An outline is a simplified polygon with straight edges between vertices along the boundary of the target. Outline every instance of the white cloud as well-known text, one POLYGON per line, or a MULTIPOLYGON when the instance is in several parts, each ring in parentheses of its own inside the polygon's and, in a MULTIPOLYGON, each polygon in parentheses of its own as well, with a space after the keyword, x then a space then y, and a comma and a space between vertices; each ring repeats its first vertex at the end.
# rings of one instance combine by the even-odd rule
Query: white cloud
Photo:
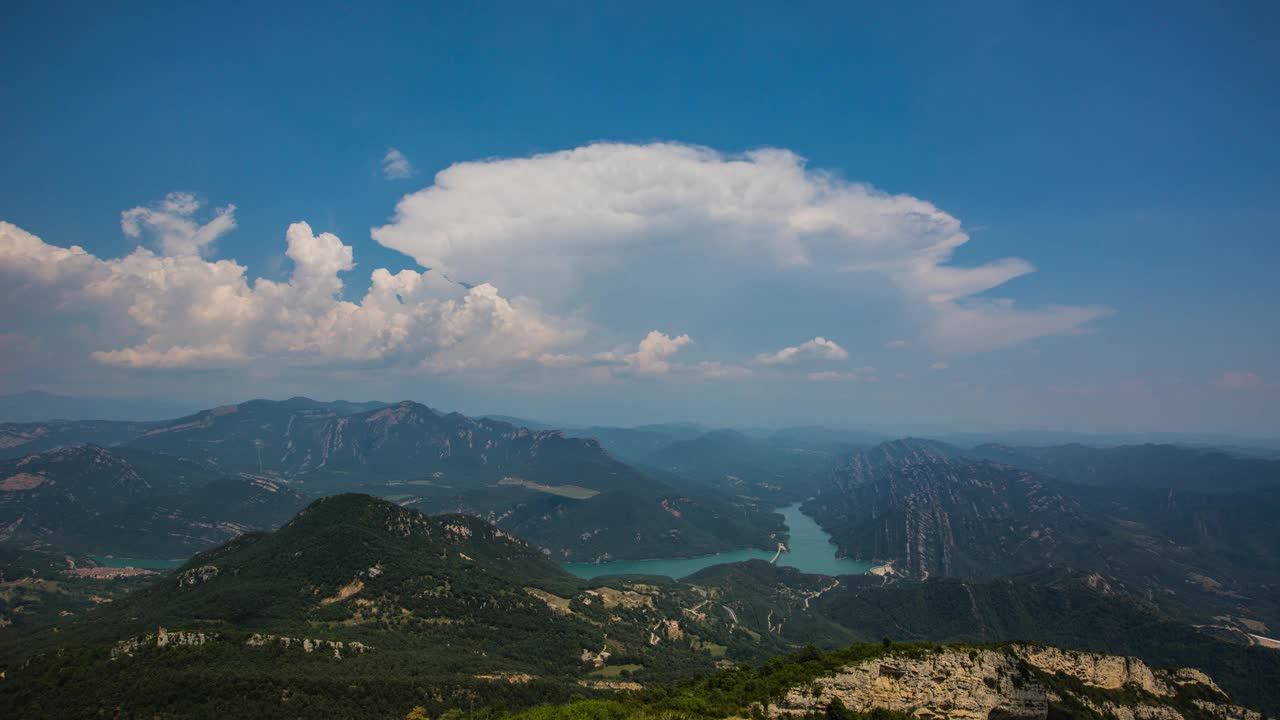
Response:
POLYGON ((682 347, 691 343, 691 338, 686 334, 673 337, 654 329, 641 341, 635 352, 624 355, 622 359, 626 367, 636 373, 649 375, 669 373, 673 365, 667 359, 682 347))
POLYGON ((907 347, 910 343, 906 340, 898 339, 886 343, 885 347, 888 349, 899 349, 907 347))
POLYGON ((807 359, 840 360, 848 359, 849 355, 844 349, 835 342, 819 336, 797 346, 787 347, 773 353, 763 353, 755 357, 754 362, 764 365, 777 365, 807 359))
MULTIPOLYGON (((852 285, 862 282, 858 272, 887 278, 905 303, 925 311, 925 339, 936 349, 951 353, 975 352, 1019 343, 1036 337, 1071 332, 1108 312, 1104 308, 1061 306, 1023 310, 1009 301, 973 297, 1033 271, 1027 260, 1008 258, 969 268, 949 265, 955 249, 970 240, 958 220, 928 202, 906 195, 892 195, 806 167, 803 159, 784 149, 762 149, 735 156, 673 142, 638 145, 600 143, 531 157, 458 163, 437 174, 432 185, 401 199, 393 223, 372 230, 375 240, 455 277, 492 282, 510 292, 532 296, 551 304, 580 303, 586 286, 606 289, 589 299, 594 312, 608 314, 605 296, 615 280, 646 269, 646 275, 670 284, 653 288, 659 295, 669 286, 703 287, 721 277, 741 288, 762 277, 781 278, 791 287, 852 285)), ((652 318, 656 324, 679 318, 652 318)))
POLYGON ((137 239, 147 235, 151 236, 164 255, 171 256, 201 255, 208 254, 217 238, 235 228, 234 204, 216 210, 213 218, 202 225, 193 220, 195 214, 203 205, 192 193, 176 192, 167 195, 163 201, 151 207, 135 207, 121 213, 121 228, 128 237, 137 239))
POLYGON ((927 336, 937 348, 958 353, 969 353, 1015 345, 1037 337, 1048 335, 1080 333, 1091 320, 1110 315, 1112 310, 1096 306, 1047 306, 1030 310, 1017 309, 1011 300, 977 298, 935 305, 935 312, 927 328, 927 336))
POLYGON ((949 369, 948 363, 940 361, 935 361, 929 365, 929 369, 937 371, 949 369))
POLYGON ((382 165, 384 177, 389 180, 407 179, 414 174, 415 170, 406 156, 399 150, 395 148, 389 148, 384 156, 382 165))
POLYGON ((1251 371, 1237 370, 1225 372, 1211 380, 1212 384, 1221 389, 1235 391, 1254 389, 1262 386, 1262 380, 1257 374, 1251 371))
MULTIPOLYGON (((264 366, 374 364, 443 372, 533 360, 582 337, 582 329, 542 313, 530 300, 505 298, 491 284, 465 288, 429 272, 374 270, 369 290, 359 302, 343 301, 341 273, 354 268, 352 248, 330 233, 315 234, 305 222, 288 227, 286 255, 294 264, 288 281, 248 280, 245 267, 231 260, 205 260, 190 252, 163 256, 141 247, 119 259, 101 259, 78 247, 63 248, 49 244, 11 224, 0 222, 0 281, 7 307, 24 307, 24 316, 66 316, 89 319, 89 358, 100 364, 131 368, 216 368, 252 363, 256 370, 264 366)), ((190 214, 179 197, 172 196, 154 212, 190 214)), ((6 314, 0 325, 20 319, 6 314)), ((132 216, 145 223, 148 215, 136 213, 132 216)))
POLYGON ((718 361, 705 361, 698 364, 698 368, 704 377, 720 379, 739 379, 751 376, 753 372, 750 368, 734 365, 728 365, 718 361))

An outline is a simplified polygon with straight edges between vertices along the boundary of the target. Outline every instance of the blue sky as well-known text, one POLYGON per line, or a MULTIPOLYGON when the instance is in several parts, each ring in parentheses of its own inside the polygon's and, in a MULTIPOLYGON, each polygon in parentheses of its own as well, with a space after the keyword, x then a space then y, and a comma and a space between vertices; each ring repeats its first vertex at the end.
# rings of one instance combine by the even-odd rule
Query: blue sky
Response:
MULTIPOLYGON (((580 4, 467 3, 465 9, 222 4, 193 9, 161 5, 7 5, 1 25, 0 219, 40 240, 0 264, 8 288, 2 389, 188 398, 195 404, 261 396, 417 398, 444 407, 606 423, 682 419, 758 424, 822 423, 847 426, 1212 431, 1280 435, 1280 335, 1276 329, 1280 164, 1277 11, 1273 3, 1101 3, 737 4, 623 4, 585 13, 580 4), (443 316, 439 302, 465 303, 466 287, 437 287, 399 321, 378 313, 379 339, 346 340, 299 278, 294 291, 267 289, 239 302, 271 322, 189 316, 218 296, 136 285, 166 267, 159 223, 124 233, 120 214, 135 207, 202 225, 233 203, 234 227, 199 249, 203 262, 235 259, 250 287, 258 277, 289 286, 297 260, 286 252, 286 228, 308 222, 294 252, 343 279, 336 297, 360 304, 375 269, 422 271, 428 255, 467 284, 491 283, 499 296, 484 318, 443 316), (851 236, 802 235, 803 264, 776 243, 770 218, 725 218, 717 193, 732 193, 741 155, 764 147, 788 152, 803 175, 751 160, 750 177, 800 192, 834 176, 840 193, 861 184, 923 204, 906 211, 877 200, 857 213, 851 236), (928 248, 907 221, 927 205, 968 238, 920 279, 902 265, 928 248), (1035 267, 939 301, 935 286, 945 268, 982 268, 1010 257, 1035 267), (663 193, 638 228, 600 229, 591 223, 637 193, 630 182, 663 193), (831 245, 865 240, 866 223, 902 210, 885 255, 831 245), (56 248, 80 245, 100 263, 37 278, 56 248), (545 191, 553 207, 533 231, 516 222, 549 204, 521 205, 522 181, 545 191), (574 184, 601 171, 638 173, 594 195, 574 184), (114 265, 143 246, 156 266, 124 280, 114 265), (382 162, 393 147, 412 165, 409 178, 387 179, 382 162), (1017 331, 993 320, 992 297, 1015 302, 1017 331), (160 206, 171 192, 191 193, 200 208, 174 214, 160 206), (437 172, 468 162, 447 191, 430 194, 437 172), (422 210, 396 215, 399 201, 420 192, 422 210), (138 297, 169 310, 141 322, 138 297), (571 153, 603 140, 622 154, 571 153), (484 237, 470 251, 437 238, 484 237), (346 270, 339 246, 351 247, 355 269, 346 270), (799 348, 782 363, 766 360, 785 348, 799 348), (108 281, 110 293, 83 296, 108 281)), ((775 208, 800 219, 815 209, 803 203, 775 208)), ((733 212, 760 206, 739 196, 733 212)))

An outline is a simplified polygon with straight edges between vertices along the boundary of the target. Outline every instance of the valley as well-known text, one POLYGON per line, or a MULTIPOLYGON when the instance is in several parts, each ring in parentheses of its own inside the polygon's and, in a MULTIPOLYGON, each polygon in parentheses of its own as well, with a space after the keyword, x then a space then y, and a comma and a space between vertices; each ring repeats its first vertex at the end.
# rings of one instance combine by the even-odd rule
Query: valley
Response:
POLYGON ((0 465, 0 720, 1272 720, 1280 717, 1280 143, 1280 1, 1190 2, 262 2, 18 2, 0 3, 0 465))
POLYGON ((787 539, 785 551, 739 550, 708 556, 685 558, 652 559, 631 561, 622 560, 597 563, 563 563, 562 567, 577 576, 588 579, 612 575, 659 575, 679 580, 711 566, 761 559, 783 567, 795 568, 803 572, 831 576, 866 573, 874 566, 870 563, 836 556, 837 547, 830 541, 830 536, 815 522, 801 511, 799 502, 777 510, 784 518, 787 539))
MULTIPOLYGON (((881 652, 940 653, 957 673, 973 652, 1000 666, 1015 640, 1209 673, 1217 704, 1280 709, 1280 654, 1262 641, 1279 625, 1271 517, 1277 506, 1272 462, 1154 446, 1145 450, 961 447, 919 438, 861 444, 857 435, 729 432, 678 425, 604 429, 607 441, 437 411, 416 403, 325 403, 298 398, 240 403, 173 420, 130 425, 0 428, 9 437, 69 439, 0 461, 0 618, 0 701, 36 715, 72 715, 76 707, 108 703, 120 713, 191 717, 221 714, 291 717, 300 710, 359 717, 400 717, 419 705, 431 713, 481 704, 515 709, 583 697, 632 715, 663 707, 665 689, 696 678, 735 677, 772 658, 813 646, 840 658, 834 694, 743 696, 733 712, 803 715, 840 701, 849 712, 930 706, 942 691, 911 681, 899 700, 846 689, 868 671, 846 663, 881 652), (195 678, 208 690, 202 697, 157 701, 195 678), (80 691, 53 695, 39 689, 73 676, 80 691), (1151 471, 1143 475, 1140 452, 1152 453, 1151 471), (1179 472, 1161 480, 1170 461, 1179 472)), ((1145 701, 1194 718, 1202 710, 1177 694, 1156 693, 1145 701)), ((1078 681, 1055 679, 1054 671, 1035 680, 1057 691, 1034 707, 1057 707, 1078 681)), ((1136 702, 1133 697, 1085 693, 1069 701, 1087 709, 1136 702)), ((966 700, 992 711, 1013 699, 999 687, 966 700)))

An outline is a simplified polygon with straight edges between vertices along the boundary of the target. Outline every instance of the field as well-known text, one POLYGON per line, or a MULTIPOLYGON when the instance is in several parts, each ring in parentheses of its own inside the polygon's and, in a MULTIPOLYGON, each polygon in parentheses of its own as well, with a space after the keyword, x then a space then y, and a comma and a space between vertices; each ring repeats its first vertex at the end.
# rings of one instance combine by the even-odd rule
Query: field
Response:
POLYGON ((512 477, 506 477, 499 480, 499 485, 516 485, 525 487, 532 490, 577 500, 585 500, 597 496, 599 492, 591 489, 573 485, 558 485, 552 486, 512 477))

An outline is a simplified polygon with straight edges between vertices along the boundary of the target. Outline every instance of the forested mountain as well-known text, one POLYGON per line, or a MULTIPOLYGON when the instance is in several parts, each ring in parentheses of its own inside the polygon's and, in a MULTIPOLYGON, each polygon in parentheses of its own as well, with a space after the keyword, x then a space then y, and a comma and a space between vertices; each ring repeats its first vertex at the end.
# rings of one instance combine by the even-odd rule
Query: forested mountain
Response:
POLYGON ((771 547, 779 525, 771 515, 695 485, 680 488, 615 460, 594 439, 568 437, 558 431, 524 429, 495 420, 440 413, 412 401, 365 411, 297 398, 284 402, 256 401, 217 408, 149 429, 129 445, 188 458, 224 471, 250 473, 285 479, 315 494, 353 489, 376 492, 435 511, 460 511, 482 515, 546 548, 560 559, 635 558, 704 554, 743 546, 771 547))
MULTIPOLYGON (((1280 502, 1267 462, 1180 448, 962 448, 913 438, 853 451, 827 432, 743 433, 674 425, 605 430, 610 442, 432 410, 418 403, 324 403, 298 398, 226 406, 163 423, 64 422, 2 427, 11 450, 51 448, 0 461, 0 626, 0 664, 6 673, 0 703, 37 715, 65 715, 77 707, 111 707, 113 714, 401 717, 410 708, 509 707, 664 685, 811 644, 827 648, 882 639, 978 643, 1026 640, 1209 670, 1233 698, 1280 710, 1270 679, 1280 675, 1280 653, 1258 644, 1280 623, 1280 531, 1272 520, 1280 502), (784 528, 772 509, 809 497, 805 507, 849 556, 891 563, 886 575, 825 577, 756 561, 713 566, 682 581, 627 576, 593 584, 562 572, 556 561, 700 555, 734 547, 774 547, 784 528), (201 551, 182 568, 160 577, 132 570, 113 580, 89 556, 180 557, 201 551), (339 495, 319 500, 272 534, 313 496, 357 488, 383 497, 339 495)), ((647 712, 647 700, 607 711, 647 712)))
POLYGON ((250 530, 270 528, 290 518, 304 504, 302 494, 280 483, 264 479, 225 476, 201 464, 129 448, 108 449, 82 444, 0 463, 0 541, 27 547, 47 548, 57 552, 110 554, 141 557, 181 558, 250 530))
POLYGON ((727 619, 706 616, 707 594, 687 586, 634 583, 594 586, 563 571, 535 548, 472 516, 430 516, 364 495, 341 495, 318 500, 277 532, 248 534, 200 555, 154 585, 56 628, 0 639, 7 680, 0 688, 0 707, 17 708, 20 715, 66 716, 76 708, 107 707, 125 715, 210 716, 217 714, 293 717, 302 711, 328 716, 389 717, 420 703, 438 710, 463 706, 474 697, 520 704, 567 697, 570 689, 608 689, 622 672, 641 680, 673 679, 712 670, 732 643, 747 642, 765 652, 782 646, 744 633, 735 637, 727 619), (72 690, 49 691, 70 679, 72 690))
MULTIPOLYGON (((647 687, 654 701, 698 688, 694 707, 726 701, 727 695, 701 692, 738 687, 746 671, 716 671, 810 643, 832 648, 857 640, 876 640, 878 645, 857 650, 868 658, 910 656, 912 647, 886 651, 876 638, 981 642, 1019 638, 1102 652, 1123 652, 1160 665, 1193 665, 1209 672, 1236 700, 1259 707, 1277 708, 1275 687, 1265 681, 1280 674, 1280 653, 1213 640, 1084 575, 974 584, 806 575, 758 561, 710 568, 680 583, 641 578, 619 578, 600 585, 569 576, 531 546, 472 516, 430 516, 367 496, 341 495, 318 500, 275 533, 251 533, 204 553, 145 588, 60 625, 0 636, 0 706, 13 716, 72 716, 89 707, 128 717, 319 716, 400 718, 416 705, 432 716, 452 708, 499 710, 647 687), (660 688, 697 674, 711 679, 670 692, 660 688)), ((1132 661, 1084 658, 1086 664, 1133 666, 1132 661)), ((799 680, 762 699, 780 702, 799 680)))

